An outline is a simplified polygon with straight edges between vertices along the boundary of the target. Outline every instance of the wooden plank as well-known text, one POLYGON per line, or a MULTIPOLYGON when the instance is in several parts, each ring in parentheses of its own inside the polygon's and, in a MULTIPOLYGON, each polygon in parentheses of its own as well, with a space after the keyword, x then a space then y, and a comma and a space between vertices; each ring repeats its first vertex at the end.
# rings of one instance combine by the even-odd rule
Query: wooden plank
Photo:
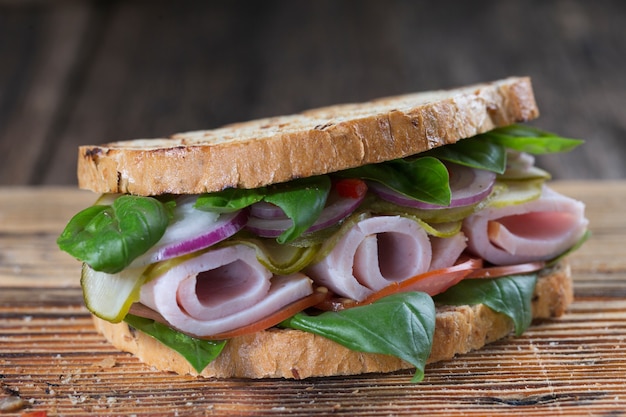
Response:
POLYGON ((6 187, 0 193, 0 287, 75 287, 79 285, 77 278, 81 272, 79 263, 66 254, 57 249, 55 241, 71 217, 79 210, 92 204, 96 197, 93 193, 74 189, 69 187, 48 187, 44 188, 6 187))
POLYGON ((260 6, 233 7, 217 2, 190 2, 174 6, 169 2, 130 2, 119 2, 111 12, 109 25, 85 79, 85 84, 78 97, 74 111, 68 119, 67 129, 59 140, 46 175, 42 176, 42 184, 67 183, 68 178, 74 181, 78 145, 96 144, 139 137, 163 137, 180 131, 217 127, 228 122, 240 121, 249 118, 249 106, 254 97, 255 84, 260 82, 256 59, 259 46, 250 34, 263 20, 260 6))
POLYGON ((539 322, 519 338, 508 338, 447 362, 428 365, 424 383, 410 384, 411 372, 377 375, 300 380, 207 380, 153 371, 128 354, 118 352, 93 331, 90 315, 83 306, 78 281, 77 263, 68 256, 58 256, 54 241, 57 234, 71 215, 93 201, 93 195, 68 188, 0 188, 0 383, 3 389, 0 398, 17 392, 25 402, 24 411, 47 410, 49 415, 274 415, 306 416, 327 415, 366 416, 459 415, 480 416, 485 415, 530 416, 559 415, 601 415, 618 414, 626 408, 626 293, 626 265, 622 243, 626 235, 626 220, 618 212, 626 196, 626 182, 556 182, 554 187, 587 203, 593 238, 571 258, 575 277, 576 300, 565 317, 539 322), (15 242, 21 243, 19 249, 8 251, 15 242), (15 266, 27 273, 12 271, 15 266))
POLYGON ((56 136, 62 133, 65 118, 71 107, 72 94, 80 77, 82 52, 81 47, 92 48, 82 44, 91 25, 89 2, 64 3, 50 8, 11 9, 7 19, 10 24, 7 28, 0 25, 0 34, 3 39, 16 40, 17 44, 8 43, 16 49, 6 51, 1 55, 12 59, 3 59, 9 69, 0 79, 1 84, 10 88, 0 89, 0 98, 8 108, 0 114, 2 140, 0 140, 0 154, 3 158, 0 167, 0 184, 27 184, 37 180, 38 175, 45 173, 56 143, 56 136), (15 34, 6 33, 14 25, 15 34))

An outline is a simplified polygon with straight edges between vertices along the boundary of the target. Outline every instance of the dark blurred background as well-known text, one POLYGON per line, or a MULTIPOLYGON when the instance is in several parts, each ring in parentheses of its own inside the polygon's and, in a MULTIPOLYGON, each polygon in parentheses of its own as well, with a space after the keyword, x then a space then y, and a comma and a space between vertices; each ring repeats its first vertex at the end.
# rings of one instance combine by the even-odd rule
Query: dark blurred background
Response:
POLYGON ((564 156, 541 158, 541 163, 561 179, 626 179, 626 0, 497 1, 493 0, 455 1, 349 0, 297 1, 40 1, 0 0, 0 185, 74 184, 77 145, 167 135, 181 131, 211 128, 236 121, 295 112, 316 106, 368 99, 405 92, 445 88, 517 75, 531 75, 542 116, 532 124, 567 136, 587 139, 587 145, 564 156))

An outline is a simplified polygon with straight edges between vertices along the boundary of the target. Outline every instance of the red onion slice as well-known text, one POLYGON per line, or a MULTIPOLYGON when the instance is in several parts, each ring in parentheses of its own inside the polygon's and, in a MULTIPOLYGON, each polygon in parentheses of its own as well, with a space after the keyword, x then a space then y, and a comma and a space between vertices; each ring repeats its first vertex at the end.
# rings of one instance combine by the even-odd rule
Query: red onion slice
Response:
POLYGON ((231 236, 244 227, 248 216, 246 211, 242 210, 231 213, 222 214, 198 210, 193 207, 196 196, 179 199, 174 210, 174 218, 157 244, 133 262, 131 266, 142 266, 191 253, 211 246, 231 236))
MULTIPOLYGON (((329 197, 330 204, 325 207, 316 222, 308 229, 303 233, 305 234, 314 232, 336 224, 351 214, 360 204, 363 201, 365 194, 358 198, 340 197, 333 191, 329 197)), ((275 238, 293 225, 293 221, 288 218, 262 218, 251 215, 247 220, 246 229, 260 237, 275 238)))
POLYGON ((381 198, 398 205, 421 209, 437 209, 458 207, 470 205, 478 202, 484 199, 491 193, 496 177, 494 172, 472 168, 456 164, 448 164, 446 166, 449 172, 451 193, 451 202, 449 206, 442 206, 419 201, 406 196, 379 183, 372 183, 368 184, 370 188, 374 192, 381 198))
POLYGON ((288 219, 284 212, 281 208, 273 204, 267 202, 261 201, 254 204, 250 206, 250 215, 258 218, 265 219, 288 219))

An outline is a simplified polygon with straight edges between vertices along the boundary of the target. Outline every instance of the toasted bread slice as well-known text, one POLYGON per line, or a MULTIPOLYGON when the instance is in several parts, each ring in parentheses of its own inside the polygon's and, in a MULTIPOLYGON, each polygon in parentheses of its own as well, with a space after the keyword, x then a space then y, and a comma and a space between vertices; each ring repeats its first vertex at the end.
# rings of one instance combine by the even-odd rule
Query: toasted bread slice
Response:
MULTIPOLYGON (((217 359, 206 367, 200 375, 206 377, 228 378, 232 377, 255 378, 300 378, 384 372, 413 368, 410 364, 391 356, 353 351, 332 341, 316 335, 297 330, 275 328, 231 339, 217 359)), ((472 306, 437 306, 435 331, 429 363, 450 359, 457 355, 481 348, 486 344, 505 337, 513 331, 513 322, 507 317, 481 304, 472 306)), ((94 317, 95 327, 118 349, 132 353, 145 363, 160 370, 193 375, 199 375, 181 355, 147 335, 129 327, 125 322, 113 324, 94 317)), ((573 300, 573 293, 570 269, 567 264, 561 264, 542 274, 538 280, 532 303, 533 318, 543 319, 562 315, 573 300)))
POLYGON ((79 187, 102 193, 127 193, 139 195, 190 194, 218 191, 229 187, 252 188, 398 158, 418 153, 503 126, 536 118, 538 114, 530 79, 511 77, 503 80, 448 90, 404 95, 357 104, 345 104, 316 109, 294 115, 263 119, 231 125, 213 130, 182 133, 166 139, 149 139, 118 142, 100 146, 82 146, 79 151, 78 166, 79 187))

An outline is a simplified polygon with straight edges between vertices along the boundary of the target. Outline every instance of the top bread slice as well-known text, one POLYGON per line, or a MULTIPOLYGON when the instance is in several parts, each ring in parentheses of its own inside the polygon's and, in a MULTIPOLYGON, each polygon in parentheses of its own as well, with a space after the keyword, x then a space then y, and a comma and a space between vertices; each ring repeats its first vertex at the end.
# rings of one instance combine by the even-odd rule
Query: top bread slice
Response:
POLYGON ((217 129, 176 134, 169 138, 143 139, 110 143, 99 146, 83 146, 79 147, 78 170, 79 187, 102 193, 128 193, 137 195, 192 194, 218 191, 229 187, 252 188, 394 159, 412 155, 517 122, 532 120, 539 115, 529 77, 512 77, 506 79, 454 89, 395 96, 357 104, 344 104, 310 110, 299 114, 262 119, 230 125, 217 129))

